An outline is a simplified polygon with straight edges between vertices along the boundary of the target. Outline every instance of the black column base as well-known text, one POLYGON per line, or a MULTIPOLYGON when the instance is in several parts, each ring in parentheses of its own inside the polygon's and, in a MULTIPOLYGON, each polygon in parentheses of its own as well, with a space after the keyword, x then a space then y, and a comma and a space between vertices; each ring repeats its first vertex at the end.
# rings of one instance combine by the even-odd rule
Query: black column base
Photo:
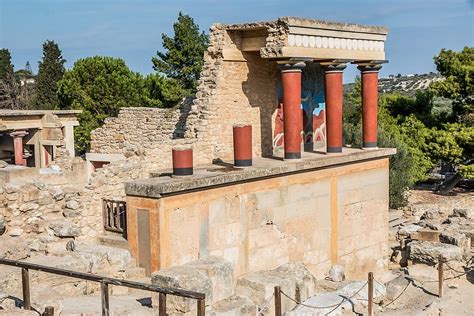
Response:
POLYGON ((238 160, 234 160, 234 166, 239 167, 245 167, 252 166, 252 159, 240 159, 238 160))
POLYGON ((173 175, 178 176, 184 176, 193 175, 193 168, 191 167, 189 168, 173 168, 173 175))
POLYGON ((294 153, 286 152, 285 152, 284 157, 285 161, 287 159, 301 159, 301 152, 294 153))
POLYGON ((340 147, 327 147, 327 153, 341 153, 342 151, 342 146, 340 147))
POLYGON ((377 142, 365 142, 364 140, 363 144, 363 148, 377 148, 377 144, 378 146, 377 142))

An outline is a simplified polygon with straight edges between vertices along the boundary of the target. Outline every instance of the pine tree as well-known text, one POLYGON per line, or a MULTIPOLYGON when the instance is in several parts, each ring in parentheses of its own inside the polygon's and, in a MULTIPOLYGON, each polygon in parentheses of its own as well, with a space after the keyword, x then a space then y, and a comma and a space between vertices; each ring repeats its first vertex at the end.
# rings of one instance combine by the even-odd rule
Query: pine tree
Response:
POLYGON ((174 37, 170 38, 167 34, 162 34, 163 46, 166 52, 157 52, 158 57, 153 57, 152 60, 155 70, 163 73, 170 77, 178 80, 184 88, 194 92, 196 88, 196 83, 203 65, 204 59, 204 53, 208 45, 208 37, 204 32, 200 32, 199 27, 190 16, 184 15, 180 12, 178 17, 178 21, 173 25, 174 31, 174 37))
POLYGON ((0 52, 0 80, 6 80, 9 75, 9 74, 13 74, 13 66, 11 63, 11 57, 10 53, 8 49, 1 49, 0 52))
POLYGON ((48 40, 43 45, 43 54, 42 61, 39 62, 39 66, 37 82, 37 88, 35 104, 38 109, 54 109, 60 106, 57 95, 57 82, 62 79, 65 71, 64 64, 66 61, 61 54, 61 51, 56 43, 48 40))

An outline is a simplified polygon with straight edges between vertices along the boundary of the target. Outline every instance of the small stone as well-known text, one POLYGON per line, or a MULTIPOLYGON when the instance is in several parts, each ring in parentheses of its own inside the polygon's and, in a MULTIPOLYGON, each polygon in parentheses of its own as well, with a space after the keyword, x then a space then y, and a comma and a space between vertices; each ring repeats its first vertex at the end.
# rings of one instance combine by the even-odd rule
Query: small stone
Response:
POLYGON ((453 214, 450 216, 455 217, 460 217, 472 219, 474 218, 474 208, 468 209, 463 209, 457 208, 453 210, 453 214))
POLYGON ((57 220, 50 223, 49 226, 50 229, 53 230, 55 236, 63 238, 66 237, 76 237, 80 235, 80 229, 78 226, 67 220, 57 220))
POLYGON ((334 282, 341 282, 345 280, 345 275, 343 267, 339 265, 334 265, 336 266, 332 266, 329 272, 329 280, 333 281, 334 282))
POLYGON ((25 203, 21 205, 20 204, 19 210, 23 212, 26 212, 38 209, 39 207, 39 205, 35 203, 25 203))
POLYGON ((80 206, 80 204, 78 202, 74 200, 71 200, 66 203, 66 208, 73 210, 77 210, 80 206))
POLYGON ((23 233, 23 229, 19 228, 14 228, 10 230, 9 229, 8 235, 12 237, 16 237, 22 235, 23 233))
POLYGON ((63 216, 67 218, 72 218, 77 217, 81 215, 81 212, 78 210, 76 210, 67 208, 63 210, 63 216))
POLYGON ((42 191, 46 190, 47 188, 46 184, 45 184, 42 182, 37 182, 33 184, 37 187, 36 188, 42 191))
POLYGON ((66 250, 69 251, 75 251, 76 247, 75 242, 74 240, 71 240, 67 242, 66 246, 66 250))
POLYGON ((64 191, 60 189, 56 189, 53 193, 53 199, 56 201, 60 201, 64 199, 65 195, 64 191))
POLYGON ((0 168, 6 168, 8 165, 8 163, 2 160, 0 160, 0 168))

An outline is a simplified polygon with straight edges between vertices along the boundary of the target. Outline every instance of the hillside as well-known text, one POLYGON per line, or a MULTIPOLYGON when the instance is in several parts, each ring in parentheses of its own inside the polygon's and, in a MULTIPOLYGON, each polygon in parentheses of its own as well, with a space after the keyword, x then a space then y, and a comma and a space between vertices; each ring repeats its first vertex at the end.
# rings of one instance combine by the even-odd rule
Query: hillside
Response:
MULTIPOLYGON (((430 73, 428 74, 411 74, 403 76, 400 75, 396 76, 383 77, 379 78, 379 93, 385 93, 398 92, 404 94, 410 95, 414 95, 417 90, 423 90, 427 89, 431 82, 441 80, 442 78, 439 74, 435 73, 430 73)), ((354 84, 350 83, 344 85, 344 93, 349 93, 352 91, 354 84)))

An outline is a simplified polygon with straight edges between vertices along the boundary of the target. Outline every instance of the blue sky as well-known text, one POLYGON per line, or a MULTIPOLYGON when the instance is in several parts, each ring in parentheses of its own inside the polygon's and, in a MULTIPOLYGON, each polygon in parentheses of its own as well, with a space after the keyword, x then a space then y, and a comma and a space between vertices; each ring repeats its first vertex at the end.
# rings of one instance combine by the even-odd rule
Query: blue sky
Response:
MULTIPOLYGON (((467 45, 474 46, 474 0, 399 0, 395 1, 371 0, 362 1, 336 0, 329 1, 311 0, 300 1, 254 0, 233 1, 223 0, 163 0, 0 0, 0 48, 9 48, 16 70, 23 68, 29 60, 35 72, 42 53, 42 44, 47 38, 58 43, 67 62, 66 67, 70 68, 76 59, 88 56, 103 55, 123 58, 131 69, 145 73, 153 72, 151 58, 161 47, 161 36, 163 32, 170 34, 179 11, 191 15, 206 33, 213 22, 231 23, 275 19, 281 16, 295 16, 385 26, 389 28, 389 35, 386 45, 388 64, 382 70, 381 76, 391 74, 424 73, 435 70, 432 59, 442 47, 457 50, 467 45)), ((354 66, 345 71, 345 82, 352 81, 357 72, 354 66)))

